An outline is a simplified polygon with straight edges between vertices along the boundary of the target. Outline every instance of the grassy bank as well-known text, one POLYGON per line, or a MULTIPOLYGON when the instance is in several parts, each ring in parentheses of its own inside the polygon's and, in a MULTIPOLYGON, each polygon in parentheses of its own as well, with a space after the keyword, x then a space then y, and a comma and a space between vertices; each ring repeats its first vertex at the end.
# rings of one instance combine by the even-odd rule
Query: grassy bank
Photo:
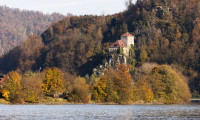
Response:
MULTIPOLYGON (((61 98, 57 98, 47 97, 46 98, 41 100, 41 101, 33 103, 27 102, 17 103, 18 104, 47 104, 52 105, 50 104, 55 105, 53 104, 57 105, 61 104, 65 104, 70 103, 65 99, 61 98)), ((7 101, 4 99, 0 99, 0 104, 16 104, 16 103, 12 103, 8 101, 7 101)))
MULTIPOLYGON (((0 104, 8 105, 8 104, 12 105, 11 104, 28 105, 38 105, 42 104, 49 105, 57 105, 72 104, 89 104, 104 105, 166 105, 166 104, 161 102, 155 101, 154 101, 147 103, 143 102, 145 101, 141 101, 126 103, 122 103, 118 104, 120 103, 108 102, 103 102, 97 103, 99 102, 90 101, 89 103, 85 103, 79 102, 81 103, 74 102, 70 102, 65 99, 61 98, 57 98, 47 97, 38 102, 32 103, 28 102, 18 103, 12 103, 8 101, 7 101, 4 99, 0 99, 0 104)), ((181 105, 184 104, 189 104, 194 102, 192 101, 188 103, 176 103, 181 105)))

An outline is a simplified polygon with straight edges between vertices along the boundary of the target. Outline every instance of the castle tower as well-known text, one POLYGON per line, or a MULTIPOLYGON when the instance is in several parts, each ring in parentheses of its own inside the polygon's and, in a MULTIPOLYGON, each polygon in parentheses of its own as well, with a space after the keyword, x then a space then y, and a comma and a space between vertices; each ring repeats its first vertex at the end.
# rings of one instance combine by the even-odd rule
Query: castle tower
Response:
POLYGON ((127 32, 121 36, 121 40, 126 44, 128 48, 131 48, 131 43, 134 47, 134 36, 132 35, 128 32, 127 32))
POLYGON ((121 36, 121 40, 119 40, 114 43, 110 46, 109 47, 109 52, 111 52, 119 50, 121 48, 123 48, 123 53, 127 56, 129 56, 129 50, 131 47, 132 44, 134 47, 134 36, 132 35, 128 32, 126 33, 121 36))

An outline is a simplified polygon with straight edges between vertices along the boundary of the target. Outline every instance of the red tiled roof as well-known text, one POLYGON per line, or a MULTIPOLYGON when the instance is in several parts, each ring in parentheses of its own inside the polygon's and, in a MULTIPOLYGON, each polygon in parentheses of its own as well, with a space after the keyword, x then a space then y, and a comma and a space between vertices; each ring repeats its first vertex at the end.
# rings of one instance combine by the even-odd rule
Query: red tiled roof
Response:
POLYGON ((133 35, 128 32, 127 32, 121 36, 126 37, 130 36, 128 37, 135 37, 133 35))
POLYGON ((108 47, 127 47, 126 44, 121 40, 119 40, 117 41, 110 46, 108 47))

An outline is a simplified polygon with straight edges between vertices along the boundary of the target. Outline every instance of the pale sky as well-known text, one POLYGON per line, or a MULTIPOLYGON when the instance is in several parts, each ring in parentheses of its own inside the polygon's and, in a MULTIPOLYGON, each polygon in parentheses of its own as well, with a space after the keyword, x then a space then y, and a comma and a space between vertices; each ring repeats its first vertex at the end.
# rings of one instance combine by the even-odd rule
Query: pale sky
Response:
MULTIPOLYGON (((13 8, 18 8, 24 10, 31 10, 40 11, 45 13, 49 13, 49 14, 54 12, 61 13, 61 14, 66 15, 67 13, 71 13, 75 15, 83 15, 87 14, 97 15, 101 15, 104 13, 105 15, 110 14, 112 14, 124 11, 126 8, 125 2, 129 0, 0 0, 0 4, 1 6, 5 6, 13 8)), ((132 1, 135 2, 135 0, 132 1)))

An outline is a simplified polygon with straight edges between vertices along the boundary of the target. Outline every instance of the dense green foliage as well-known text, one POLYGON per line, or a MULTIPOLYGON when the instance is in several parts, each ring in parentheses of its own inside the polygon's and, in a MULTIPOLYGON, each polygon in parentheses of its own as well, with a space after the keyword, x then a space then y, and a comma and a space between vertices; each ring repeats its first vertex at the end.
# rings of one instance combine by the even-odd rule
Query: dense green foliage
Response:
MULTIPOLYGON (((24 44, 14 49, 0 59, 0 70, 5 73, 14 70, 18 70, 24 73, 28 69, 35 71, 48 67, 59 67, 62 71, 83 76, 87 74, 91 75, 94 68, 102 63, 102 60, 108 56, 108 46, 113 42, 119 39, 119 38, 124 32, 128 31, 135 36, 135 45, 132 49, 130 58, 128 58, 128 63, 130 64, 131 74, 134 78, 135 74, 135 67, 139 67, 146 62, 154 62, 160 64, 168 64, 176 66, 176 68, 189 78, 188 82, 192 93, 199 94, 200 82, 199 78, 200 66, 200 21, 200 4, 199 0, 137 0, 136 4, 130 3, 126 11, 118 14, 105 16, 84 16, 67 18, 57 23, 55 23, 39 36, 30 37, 24 44), (38 41, 37 47, 30 45, 33 41, 38 41)), ((143 90, 151 92, 150 88, 143 90)), ((147 86, 145 82, 140 84, 147 86)), ((155 77, 163 77, 159 75, 155 77)), ((146 98, 141 96, 141 98, 147 99, 146 98)))
POLYGON ((50 15, 46 15, 40 12, 28 11, 16 9, 9 8, 4 6, 0 6, 0 56, 5 53, 6 53, 13 48, 18 45, 19 45, 29 37, 27 36, 34 35, 39 35, 51 25, 52 23, 57 22, 62 19, 64 18, 64 16, 56 13, 50 15))

